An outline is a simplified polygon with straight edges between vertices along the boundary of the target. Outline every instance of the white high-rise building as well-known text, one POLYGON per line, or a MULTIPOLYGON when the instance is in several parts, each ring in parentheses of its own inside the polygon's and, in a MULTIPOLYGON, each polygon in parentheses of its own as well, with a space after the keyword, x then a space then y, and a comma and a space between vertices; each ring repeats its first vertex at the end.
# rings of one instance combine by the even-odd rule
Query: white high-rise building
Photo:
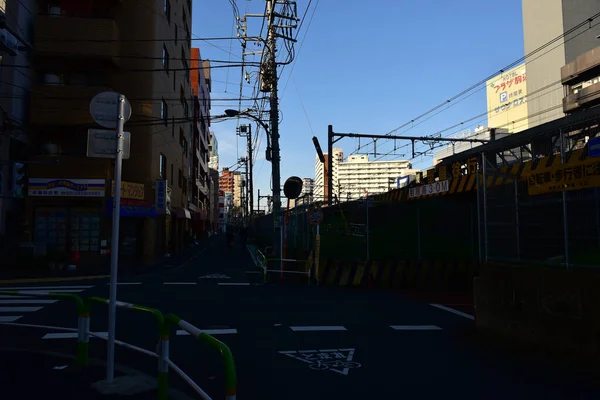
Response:
POLYGON ((336 191, 339 195, 340 201, 352 201, 368 195, 386 192, 397 187, 398 178, 405 176, 415 175, 419 170, 412 169, 412 164, 407 160, 383 161, 369 161, 369 156, 364 154, 350 155, 346 162, 338 164, 338 187, 336 191))
MULTIPOLYGON (((329 157, 328 153, 324 153, 325 159, 325 163, 321 163, 317 155, 315 159, 315 174, 313 195, 314 201, 326 201, 327 188, 326 173, 326 167, 329 157)), ((338 194, 338 168, 339 164, 343 163, 344 155, 342 148, 333 148, 332 172, 333 190, 336 195, 338 194)))

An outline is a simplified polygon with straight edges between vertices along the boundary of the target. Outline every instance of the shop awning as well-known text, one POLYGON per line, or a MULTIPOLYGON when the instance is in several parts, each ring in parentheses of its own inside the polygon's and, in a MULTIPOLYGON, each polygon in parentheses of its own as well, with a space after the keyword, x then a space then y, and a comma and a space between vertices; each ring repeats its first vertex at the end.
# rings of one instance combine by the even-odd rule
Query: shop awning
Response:
MULTIPOLYGON (((157 218, 158 216, 156 209, 152 206, 150 202, 139 200, 121 199, 120 210, 120 216, 123 217, 152 218, 157 218)), ((106 213, 107 217, 112 217, 113 207, 113 198, 106 201, 106 213)))
POLYGON ((191 214, 189 210, 185 208, 181 207, 179 207, 178 209, 177 207, 176 214, 177 218, 184 219, 191 219, 191 214))

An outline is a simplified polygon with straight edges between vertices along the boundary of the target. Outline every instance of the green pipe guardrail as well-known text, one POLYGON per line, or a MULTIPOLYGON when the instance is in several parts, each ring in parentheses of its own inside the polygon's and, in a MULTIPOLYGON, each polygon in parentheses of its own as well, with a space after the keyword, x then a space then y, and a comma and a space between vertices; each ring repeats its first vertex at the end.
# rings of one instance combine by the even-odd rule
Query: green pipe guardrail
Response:
POLYGON ((89 340, 84 340, 84 335, 82 335, 84 328, 83 324, 87 321, 88 322, 87 326, 89 332, 89 309, 87 305, 80 296, 72 293, 54 293, 49 291, 45 294, 37 293, 32 293, 41 291, 39 290, 20 290, 18 291, 0 291, 0 295, 39 297, 51 298, 60 300, 63 299, 70 299, 75 300, 78 317, 78 340, 76 356, 76 364, 83 367, 88 365, 89 354, 88 347, 89 340))
POLYGON ((197 339, 205 342, 220 353, 224 360, 226 384, 226 400, 236 400, 237 384, 237 380, 236 369, 232 353, 227 345, 210 335, 202 331, 188 322, 173 314, 167 314, 166 317, 167 323, 173 323, 193 336, 197 339))
POLYGON ((287 262, 304 263, 308 263, 308 260, 289 259, 285 258, 281 259, 282 258, 265 258, 263 264, 263 278, 264 282, 267 282, 267 276, 269 272, 278 272, 282 275, 280 277, 283 281, 284 277, 284 274, 297 274, 306 275, 308 279, 308 283, 310 284, 310 279, 311 271, 312 267, 305 271, 291 271, 283 269, 283 263, 287 262), (282 265, 281 269, 273 270, 268 269, 268 262, 281 262, 282 265))
MULTIPOLYGON (((157 350, 159 361, 157 380, 158 400, 168 400, 169 381, 168 377, 169 369, 169 328, 162 313, 156 309, 125 302, 117 301, 115 306, 123 308, 150 314, 155 318, 158 326, 159 342, 159 346, 157 350)), ((94 302, 105 304, 110 304, 109 299, 92 296, 85 301, 89 311, 91 308, 91 303, 94 302)), ((89 342, 89 317, 88 319, 86 329, 87 334, 84 338, 89 342)), ((130 348, 135 349, 137 347, 129 345, 130 348)))
MULTIPOLYGON (((167 400, 169 387, 169 365, 175 371, 206 400, 210 400, 209 396, 187 375, 169 359, 169 340, 171 324, 175 324, 198 339, 207 343, 221 354, 224 360, 226 384, 226 400, 236 400, 237 380, 235 364, 229 347, 212 336, 203 332, 188 322, 172 314, 163 315, 159 310, 152 308, 125 302, 117 301, 116 306, 122 308, 134 310, 152 315, 157 322, 160 341, 156 353, 144 349, 118 340, 114 343, 159 359, 157 382, 158 400, 167 400)), ((110 304, 108 299, 94 296, 88 298, 84 301, 80 296, 70 293, 56 293, 50 292, 42 294, 26 290, 17 291, 0 291, 0 295, 39 297, 46 297, 58 299, 72 299, 76 302, 78 318, 76 366, 85 368, 89 363, 89 341, 91 335, 107 340, 107 338, 90 332, 91 303, 110 304)), ((76 329, 67 329, 72 332, 76 329)))

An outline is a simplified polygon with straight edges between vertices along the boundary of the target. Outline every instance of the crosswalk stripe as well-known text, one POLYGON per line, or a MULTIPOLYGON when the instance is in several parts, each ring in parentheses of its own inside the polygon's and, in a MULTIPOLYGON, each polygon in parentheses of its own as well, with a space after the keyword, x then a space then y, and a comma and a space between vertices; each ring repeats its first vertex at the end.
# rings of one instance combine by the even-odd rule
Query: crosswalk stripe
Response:
POLYGON ((437 330, 441 330, 443 329, 439 327, 434 325, 391 325, 390 328, 400 331, 420 331, 437 330))
POLYGON ((34 312, 39 310, 43 308, 44 307, 0 307, 0 312, 34 312))
POLYGON ((293 331, 297 332, 318 331, 346 331, 347 329, 343 326, 292 326, 289 328, 293 331))
MULTIPOLYGON (((79 337, 77 332, 66 332, 64 333, 50 333, 43 336, 42 339, 66 339, 75 338, 79 337)), ((107 336, 107 332, 94 332, 95 334, 100 336, 105 337, 107 336)), ((90 336, 93 337, 95 336, 90 336)))
POLYGON ((15 300, 0 300, 0 304, 52 304, 57 302, 59 300, 38 299, 17 299, 15 300))
POLYGON ((23 316, 0 316, 0 323, 3 322, 12 322, 16 321, 22 317, 23 316))
POLYGON ((35 287, 0 287, 0 290, 45 290, 66 289, 88 289, 94 287, 92 286, 39 286, 35 287))
POLYGON ((12 299, 25 298, 29 298, 31 297, 23 296, 18 296, 4 295, 0 295, 0 299, 12 299))
POLYGON ((80 290, 24 290, 19 293, 25 295, 29 294, 33 294, 46 295, 50 293, 74 293, 83 292, 84 290, 82 289, 80 290))

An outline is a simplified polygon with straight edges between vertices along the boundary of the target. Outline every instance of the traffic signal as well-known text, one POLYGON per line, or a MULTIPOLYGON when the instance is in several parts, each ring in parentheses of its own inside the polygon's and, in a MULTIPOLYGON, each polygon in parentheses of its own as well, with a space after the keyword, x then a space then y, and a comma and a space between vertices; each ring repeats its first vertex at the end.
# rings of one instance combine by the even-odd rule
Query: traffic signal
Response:
POLYGON ((26 176, 26 167, 24 163, 15 162, 13 165, 13 197, 21 199, 25 197, 27 179, 26 176))

